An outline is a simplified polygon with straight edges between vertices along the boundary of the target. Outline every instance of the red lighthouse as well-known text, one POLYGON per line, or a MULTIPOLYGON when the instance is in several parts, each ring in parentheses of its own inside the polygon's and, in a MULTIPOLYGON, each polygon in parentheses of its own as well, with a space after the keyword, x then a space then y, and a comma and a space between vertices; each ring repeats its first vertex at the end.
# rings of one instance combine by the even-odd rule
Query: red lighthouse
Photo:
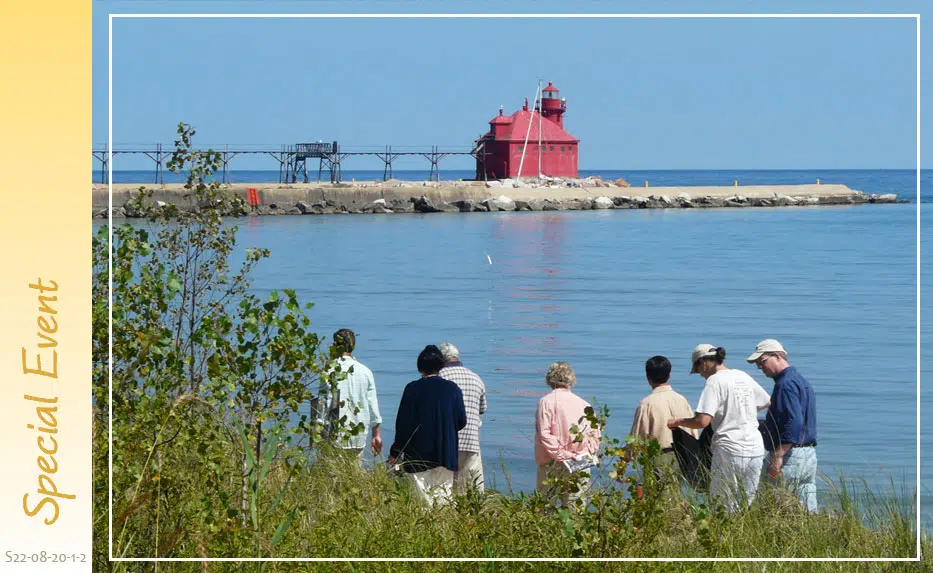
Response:
POLYGON ((539 153, 541 170, 540 175, 555 177, 578 177, 578 141, 563 129, 563 115, 566 111, 566 100, 559 97, 559 90, 549 82, 542 92, 541 100, 534 110, 529 110, 527 99, 523 108, 506 117, 501 106, 498 115, 489 122, 490 130, 476 141, 477 156, 476 179, 526 177, 538 177, 539 153))

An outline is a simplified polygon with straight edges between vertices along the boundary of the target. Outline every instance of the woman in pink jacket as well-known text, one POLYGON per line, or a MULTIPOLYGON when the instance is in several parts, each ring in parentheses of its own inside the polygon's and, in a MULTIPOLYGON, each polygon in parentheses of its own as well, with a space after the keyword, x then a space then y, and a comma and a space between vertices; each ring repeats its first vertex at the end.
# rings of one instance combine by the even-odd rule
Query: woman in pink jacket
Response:
MULTIPOLYGON (((551 488, 545 486, 543 482, 552 476, 566 476, 570 473, 564 462, 569 462, 579 458, 586 453, 595 456, 598 450, 601 435, 599 430, 591 427, 584 418, 585 408, 590 407, 589 403, 571 392, 571 388, 576 384, 576 377, 572 367, 567 362, 556 362, 550 365, 546 377, 546 382, 553 390, 539 400, 536 413, 534 446, 537 469, 537 490, 547 493, 551 488), (571 427, 576 424, 584 436, 583 441, 574 442, 576 436, 571 431, 571 427)), ((584 492, 589 483, 590 468, 577 471, 586 473, 581 489, 562 498, 565 506, 569 499, 579 498, 584 492)))

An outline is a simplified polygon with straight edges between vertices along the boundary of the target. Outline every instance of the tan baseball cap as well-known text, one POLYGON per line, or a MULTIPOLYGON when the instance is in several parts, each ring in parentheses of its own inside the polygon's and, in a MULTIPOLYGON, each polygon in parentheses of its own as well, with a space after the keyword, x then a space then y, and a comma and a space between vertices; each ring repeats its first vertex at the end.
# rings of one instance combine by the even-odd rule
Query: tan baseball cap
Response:
POLYGON ((758 343, 753 353, 747 358, 747 362, 753 363, 759 359, 763 354, 780 352, 786 355, 786 351, 779 341, 773 339, 765 339, 758 343))
POLYGON ((693 350, 691 358, 691 367, 690 374, 696 373, 695 365, 698 360, 702 358, 716 355, 716 347, 710 344, 699 344, 693 350))

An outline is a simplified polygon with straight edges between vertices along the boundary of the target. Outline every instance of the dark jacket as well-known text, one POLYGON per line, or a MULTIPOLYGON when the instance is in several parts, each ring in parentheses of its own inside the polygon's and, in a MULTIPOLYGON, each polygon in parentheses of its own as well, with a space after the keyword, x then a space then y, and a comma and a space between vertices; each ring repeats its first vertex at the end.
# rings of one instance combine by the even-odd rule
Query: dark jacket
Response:
POLYGON ((438 376, 431 376, 410 382, 405 388, 397 413, 395 439, 390 449, 390 456, 401 458, 403 470, 408 473, 416 473, 443 466, 452 471, 458 471, 458 432, 468 423, 461 390, 455 383, 438 376))

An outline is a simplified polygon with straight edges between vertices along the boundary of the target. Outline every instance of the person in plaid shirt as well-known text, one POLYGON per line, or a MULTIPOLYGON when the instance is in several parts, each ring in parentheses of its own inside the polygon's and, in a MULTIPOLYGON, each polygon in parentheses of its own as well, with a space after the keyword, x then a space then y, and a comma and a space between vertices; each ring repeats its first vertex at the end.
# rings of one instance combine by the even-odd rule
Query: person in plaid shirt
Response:
POLYGON ((479 437, 479 429, 482 424, 480 417, 487 408, 485 385, 480 377, 461 363, 458 348, 449 342, 444 342, 439 347, 446 363, 439 374, 442 378, 452 381, 458 385, 462 392, 467 416, 467 424, 458 434, 458 447, 459 469, 455 474, 455 488, 460 493, 466 491, 468 485, 474 485, 481 494, 484 490, 484 478, 479 437))

